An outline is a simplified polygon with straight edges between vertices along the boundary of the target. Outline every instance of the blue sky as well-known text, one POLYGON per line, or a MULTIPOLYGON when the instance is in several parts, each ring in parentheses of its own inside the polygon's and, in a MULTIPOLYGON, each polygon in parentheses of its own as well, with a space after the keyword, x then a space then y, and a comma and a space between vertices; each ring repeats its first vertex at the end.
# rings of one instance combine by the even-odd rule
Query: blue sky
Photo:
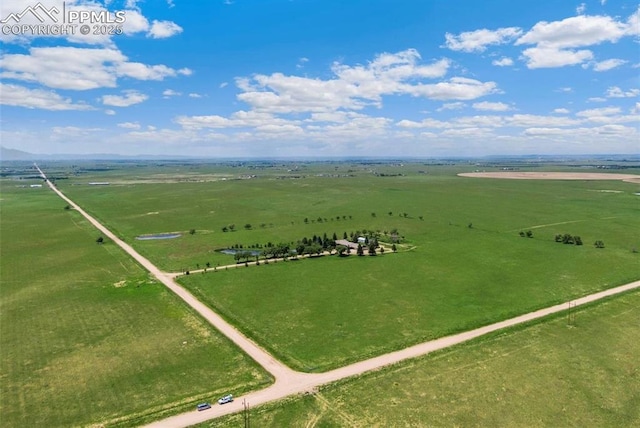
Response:
POLYGON ((159 0, 65 1, 43 1, 5 0, 0 7, 2 58, 0 63, 1 145, 40 154, 89 153, 188 155, 223 157, 287 157, 382 156, 405 157, 472 156, 499 154, 640 154, 640 8, 638 2, 613 0, 559 1, 375 0, 360 1, 306 0, 159 0), (75 34, 52 36, 37 34, 23 25, 39 24, 33 10, 50 26, 55 25, 42 11, 59 18, 70 11, 96 13, 83 23, 73 21, 75 34), (107 29, 123 34, 80 35, 80 24, 88 24, 91 31, 107 29), (125 22, 112 23, 118 11, 125 22))

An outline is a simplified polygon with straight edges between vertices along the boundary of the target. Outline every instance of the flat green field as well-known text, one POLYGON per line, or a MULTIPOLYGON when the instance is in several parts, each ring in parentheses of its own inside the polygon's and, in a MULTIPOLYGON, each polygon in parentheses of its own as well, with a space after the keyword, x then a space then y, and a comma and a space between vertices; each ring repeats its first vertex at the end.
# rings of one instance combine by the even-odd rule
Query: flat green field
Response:
POLYGON ((176 270, 233 263, 233 258, 213 251, 239 243, 244 247, 271 242, 294 242, 300 238, 368 229, 383 232, 396 228, 405 238, 399 252, 375 257, 328 257, 182 277, 181 282, 244 331, 293 367, 307 371, 322 371, 450 333, 461 331, 638 279, 640 255, 632 250, 640 248, 640 209, 637 184, 620 182, 492 180, 456 177, 462 167, 389 168, 384 177, 374 175, 362 167, 349 177, 349 166, 341 165, 334 176, 309 174, 302 178, 279 179, 269 176, 263 178, 196 183, 134 184, 94 187, 71 181, 60 185, 62 190, 164 269, 176 270), (135 241, 137 234, 183 231, 183 237, 161 241, 135 241), (555 234, 580 235, 584 246, 565 245, 554 242, 555 234), (236 224, 236 232, 222 232, 222 226, 236 224), (521 238, 518 232, 532 230, 533 238, 521 238), (605 249, 593 248, 595 240, 604 240, 605 249), (252 224, 251 230, 245 230, 243 224, 252 224))
MULTIPOLYGON (((250 426, 271 427, 340 427, 475 426, 510 427, 636 427, 640 424, 640 294, 635 292, 594 304, 577 312, 572 326, 568 326, 566 316, 561 315, 526 326, 521 326, 447 350, 354 379, 322 388, 319 392, 252 409, 249 414, 250 426)), ((244 415, 240 414, 199 426, 231 427, 242 426, 244 415)))
MULTIPOLYGON (((153 281, 138 265, 111 243, 96 244, 97 233, 76 211, 64 209, 65 203, 46 188, 17 187, 16 182, 5 180, 0 193, 1 222, 0 353, 0 425, 4 427, 130 426, 192 408, 200 400, 211 400, 226 392, 244 392, 260 388, 270 383, 270 377, 161 285, 153 281)), ((35 181, 22 181, 21 186, 35 181)))
MULTIPOLYGON (((454 231, 472 224, 475 230, 487 238, 505 236, 518 238, 518 231, 532 228, 536 240, 552 241, 556 233, 578 234, 589 247, 596 240, 603 240, 608 247, 630 251, 634 246, 640 247, 640 233, 633 229, 638 223, 638 197, 632 194, 640 188, 632 183, 587 181, 575 182, 472 179, 457 177, 455 173, 472 168, 452 167, 425 167, 422 174, 410 169, 397 177, 382 177, 341 166, 336 178, 307 174, 302 178, 278 179, 271 175, 256 178, 196 183, 191 182, 139 184, 141 177, 133 178, 134 184, 88 186, 89 179, 74 179, 59 182, 59 188, 164 270, 175 271, 202 267, 208 262, 213 266, 233 263, 233 258, 213 251, 238 244, 244 247, 282 242, 294 242, 303 237, 334 233, 338 236, 363 229, 389 231, 395 228, 421 251, 438 244, 443 252, 450 239, 459 239, 454 231), (135 236, 180 231, 183 237, 169 240, 137 241, 135 236), (234 232, 222 233, 222 227, 236 225, 234 232), (192 228, 197 232, 193 236, 188 233, 192 228)), ((452 250, 456 251, 466 243, 466 236, 463 243, 454 243, 452 250)), ((298 177, 291 172, 287 177, 298 177)))

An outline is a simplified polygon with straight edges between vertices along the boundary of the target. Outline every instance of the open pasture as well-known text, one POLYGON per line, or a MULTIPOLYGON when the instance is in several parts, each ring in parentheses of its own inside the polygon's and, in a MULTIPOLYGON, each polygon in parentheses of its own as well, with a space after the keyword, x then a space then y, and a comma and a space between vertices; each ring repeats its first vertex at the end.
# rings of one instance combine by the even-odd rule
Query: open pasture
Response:
POLYGON ((377 167, 386 174, 404 174, 400 176, 375 176, 364 167, 342 165, 337 176, 352 170, 353 177, 318 176, 319 171, 301 178, 278 179, 272 176, 202 183, 178 183, 89 186, 72 181, 59 183, 60 188, 106 225, 165 270, 174 271, 233 263, 233 258, 213 251, 236 245, 247 247, 296 241, 304 237, 335 233, 341 239, 342 234, 364 229, 387 231, 397 228, 411 243, 420 246, 449 233, 455 227, 465 228, 471 223, 475 229, 497 234, 517 232, 521 229, 571 222, 577 227, 547 227, 535 235, 535 239, 552 239, 555 233, 581 234, 589 245, 597 239, 626 250, 639 245, 633 233, 609 234, 600 227, 626 229, 635 216, 637 185, 617 182, 521 182, 502 180, 480 180, 455 176, 463 167, 412 165, 408 167, 377 167), (183 232, 183 237, 171 240, 135 241, 138 235, 183 232), (221 228, 235 225, 234 232, 223 232, 221 228), (600 190, 616 190, 618 194, 600 190))
MULTIPOLYGON (((640 425, 640 319, 637 308, 640 304, 640 293, 634 292, 581 308, 575 315, 573 324, 568 327, 566 315, 559 315, 527 325, 517 327, 415 360, 322 388, 315 395, 307 395, 251 409, 248 417, 252 425, 263 427, 349 426, 354 427, 386 426, 497 426, 630 427, 640 425)), ((239 414, 198 426, 233 427, 241 425, 245 415, 239 414)))
POLYGON ((383 177, 366 171, 364 166, 352 177, 313 174, 300 178, 281 179, 270 177, 210 183, 177 183, 95 187, 66 185, 61 189, 166 271, 232 264, 234 258, 213 251, 238 244, 246 246, 293 241, 314 235, 339 235, 365 229, 383 232, 396 228, 405 239, 399 253, 373 257, 328 258, 272 264, 225 272, 210 272, 183 278, 182 282, 246 333, 292 366, 305 371, 321 371, 453 332, 464 330, 637 279, 640 242, 637 184, 614 181, 537 181, 476 179, 455 176, 463 167, 412 165, 408 167, 387 166, 383 177), (183 231, 183 237, 169 240, 135 241, 135 235, 183 231), (581 236, 584 246, 564 245, 553 241, 557 234, 581 236), (222 232, 222 226, 236 224, 235 232, 222 232), (531 230, 532 238, 520 237, 519 232, 531 230), (594 241, 603 240, 605 248, 594 248, 594 241))
POLYGON ((190 409, 200 400, 213 398, 229 391, 242 392, 262 387, 270 382, 269 376, 160 284, 151 279, 138 265, 111 243, 96 244, 97 231, 76 212, 64 209, 65 203, 47 188, 16 187, 13 181, 4 180, 0 193, 1 224, 0 351, 0 425, 4 427, 40 427, 103 425, 132 426, 144 421, 190 409))

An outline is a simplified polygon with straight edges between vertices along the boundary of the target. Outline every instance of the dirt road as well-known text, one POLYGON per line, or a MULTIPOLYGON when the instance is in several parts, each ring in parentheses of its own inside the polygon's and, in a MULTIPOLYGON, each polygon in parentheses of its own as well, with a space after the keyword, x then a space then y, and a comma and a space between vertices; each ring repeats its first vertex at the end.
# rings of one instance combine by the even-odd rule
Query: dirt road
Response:
MULTIPOLYGON (((569 308, 569 302, 536 311, 469 331, 419 344, 402 350, 383 355, 323 373, 311 374, 294 371, 280 362, 221 318, 173 280, 174 274, 164 273, 83 210, 54 186, 36 164, 36 167, 51 189, 81 214, 99 230, 129 254, 160 281, 251 357, 266 370, 272 374, 276 380, 270 387, 236 398, 234 402, 223 405, 214 405, 211 409, 199 412, 195 410, 152 423, 147 427, 186 427, 225 415, 243 411, 243 401, 253 407, 283 398, 291 395, 313 391, 318 386, 371 371, 412 358, 468 341, 489 333, 565 310, 569 308)), ((587 296, 571 301, 571 307, 579 306, 606 297, 634 289, 640 288, 640 280, 631 283, 587 296)))
POLYGON ((604 173, 565 172, 530 172, 508 171, 499 171, 495 172, 484 172, 462 173, 457 175, 463 177, 487 178, 510 179, 541 180, 591 180, 595 181, 604 180, 615 180, 636 183, 640 182, 640 175, 630 174, 604 173))

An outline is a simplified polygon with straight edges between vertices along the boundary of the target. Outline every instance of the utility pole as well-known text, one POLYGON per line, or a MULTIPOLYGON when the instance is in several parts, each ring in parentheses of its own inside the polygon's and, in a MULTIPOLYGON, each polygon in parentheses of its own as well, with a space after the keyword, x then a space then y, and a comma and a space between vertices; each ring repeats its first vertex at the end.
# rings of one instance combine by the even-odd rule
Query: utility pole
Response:
POLYGON ((243 410, 244 426, 245 428, 249 428, 250 426, 249 404, 246 401, 246 399, 243 399, 243 410))
POLYGON ((574 324, 575 322, 575 311, 576 303, 575 303, 569 302, 569 308, 567 318, 567 324, 570 326, 574 324), (574 312, 573 314, 571 310, 573 306, 574 310, 574 312))

